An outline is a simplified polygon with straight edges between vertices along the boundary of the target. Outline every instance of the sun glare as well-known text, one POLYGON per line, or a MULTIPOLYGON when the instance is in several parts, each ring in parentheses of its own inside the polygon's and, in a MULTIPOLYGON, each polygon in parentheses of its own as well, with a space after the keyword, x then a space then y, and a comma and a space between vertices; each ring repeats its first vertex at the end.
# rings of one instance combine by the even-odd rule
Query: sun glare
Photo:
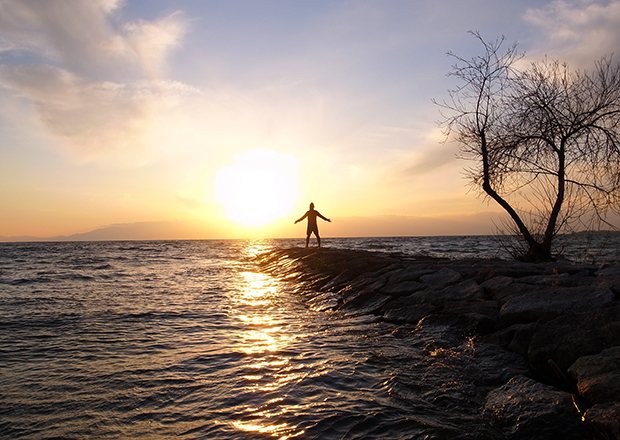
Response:
POLYGON ((265 149, 258 149, 239 154, 234 165, 220 169, 215 178, 215 193, 216 201, 224 206, 228 218, 242 224, 250 226, 259 226, 264 225, 289 214, 297 194, 297 160, 290 156, 265 149))

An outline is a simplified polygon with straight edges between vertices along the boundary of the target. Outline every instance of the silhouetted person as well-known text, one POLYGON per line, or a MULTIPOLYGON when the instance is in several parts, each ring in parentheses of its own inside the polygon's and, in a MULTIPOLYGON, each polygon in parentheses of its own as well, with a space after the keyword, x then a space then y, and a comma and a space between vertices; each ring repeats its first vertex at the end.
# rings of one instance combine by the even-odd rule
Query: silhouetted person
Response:
POLYGON ((310 237, 313 232, 317 238, 318 244, 318 248, 322 247, 321 246, 321 240, 319 234, 317 221, 317 217, 319 217, 327 222, 331 222, 331 220, 325 217, 318 212, 314 208, 314 204, 310 202, 309 209, 302 217, 295 221, 295 224, 301 221, 306 218, 308 219, 307 226, 306 248, 308 248, 310 237))

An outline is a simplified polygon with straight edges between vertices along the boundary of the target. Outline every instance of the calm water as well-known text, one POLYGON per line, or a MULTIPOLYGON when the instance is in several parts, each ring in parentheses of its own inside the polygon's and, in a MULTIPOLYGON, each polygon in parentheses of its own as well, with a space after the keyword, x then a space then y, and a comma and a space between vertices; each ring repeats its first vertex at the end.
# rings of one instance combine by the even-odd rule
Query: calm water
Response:
MULTIPOLYGON (((443 335, 420 333, 415 341, 399 339, 396 327, 365 317, 347 317, 311 310, 291 284, 259 272, 251 257, 270 248, 301 245, 302 241, 194 241, 39 243, 0 243, 0 438, 29 439, 57 438, 76 439, 92 438, 205 439, 371 438, 416 439, 453 438, 477 431, 477 414, 470 408, 443 401, 436 393, 447 383, 465 393, 467 384, 449 380, 475 348, 466 343, 444 358, 429 357, 425 347, 443 335)), ((435 238, 326 240, 327 246, 458 256, 498 256, 489 237, 435 238)), ((493 433, 482 430, 477 438, 495 438, 493 433)))

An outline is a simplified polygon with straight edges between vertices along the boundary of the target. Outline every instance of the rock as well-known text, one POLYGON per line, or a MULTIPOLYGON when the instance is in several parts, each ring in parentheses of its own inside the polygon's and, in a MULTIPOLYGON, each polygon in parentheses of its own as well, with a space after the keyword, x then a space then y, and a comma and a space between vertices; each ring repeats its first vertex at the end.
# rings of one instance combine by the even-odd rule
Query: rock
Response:
POLYGON ((581 357, 568 369, 568 374, 577 381, 577 385, 579 393, 590 405, 601 403, 615 402, 620 402, 620 346, 604 350, 598 354, 581 357))
POLYGON ((608 306, 590 313, 566 315, 537 326, 528 349, 528 359, 534 371, 551 378, 556 376, 548 369, 548 360, 553 359, 560 369, 566 371, 579 357, 596 354, 609 347, 620 346, 620 304, 614 302, 608 306))
POLYGON ((620 277, 620 266, 611 266, 609 267, 603 268, 598 270, 595 274, 598 277, 620 277))
POLYGON ((413 280, 403 281, 396 283, 389 282, 388 284, 381 288, 381 292, 388 295, 395 296, 407 295, 411 293, 419 291, 427 288, 427 285, 413 280))
POLYGON ((360 315, 378 313, 392 298, 391 296, 385 295, 371 291, 365 291, 355 296, 341 306, 341 310, 345 311, 349 314, 360 315))
POLYGON ((620 403, 616 402, 612 404, 598 404, 587 410, 583 417, 591 434, 591 438, 609 440, 620 440, 620 403))
POLYGON ((516 376, 503 386, 488 393, 484 407, 483 414, 493 422, 509 440, 550 440, 554 439, 571 440, 584 440, 586 431, 581 423, 581 416, 573 405, 570 394, 540 383, 523 376, 516 376))
POLYGON ((397 284, 404 281, 419 281, 420 277, 434 272, 432 269, 421 268, 417 266, 408 266, 403 268, 393 271, 388 275, 390 284, 397 284))
POLYGON ((570 286, 574 283, 570 278, 568 273, 561 273, 563 274, 543 275, 535 275, 519 278, 519 283, 536 285, 538 284, 542 285, 557 286, 570 286))
POLYGON ((514 280, 512 277, 502 276, 498 276, 483 282, 481 285, 485 291, 489 293, 491 297, 495 296, 499 292, 503 290, 514 282, 514 280))
POLYGON ((311 299, 307 302, 310 307, 314 310, 319 311, 324 311, 336 309, 339 305, 340 301, 340 296, 332 292, 325 292, 311 299))
POLYGON ((430 303, 442 307, 450 302, 469 300, 480 300, 484 299, 484 290, 473 280, 467 280, 458 284, 449 286, 442 289, 428 288, 424 290, 413 293, 410 297, 416 299, 418 303, 430 303))
POLYGON ((440 270, 434 273, 421 276, 420 279, 421 282, 428 284, 435 288, 440 289, 450 285, 458 282, 462 280, 462 275, 454 270, 445 267, 440 270))
POLYGON ((525 296, 531 294, 545 290, 545 286, 541 285, 533 285, 521 283, 516 280, 502 288, 497 289, 493 290, 493 298, 499 301, 503 304, 513 298, 525 296))
POLYGON ((366 279, 358 281, 357 280, 353 283, 348 285, 341 289, 338 293, 342 296, 343 302, 347 302, 358 295, 363 294, 369 292, 377 292, 384 286, 387 281, 386 277, 380 277, 373 281, 366 279))
POLYGON ((442 309, 442 314, 455 315, 459 315, 465 317, 470 324, 471 328, 470 332, 474 333, 478 335, 483 335, 491 333, 496 330, 496 322, 498 318, 500 308, 498 302, 492 300, 488 301, 482 300, 460 300, 447 302, 442 309))
MULTIPOLYGON (((384 309, 383 314, 385 320, 388 321, 398 323, 410 323, 417 324, 422 319, 434 312, 438 309, 430 304, 416 304, 408 307, 392 308, 384 309)), ((390 305, 389 302, 386 307, 390 305)))
POLYGON ((482 343, 477 343, 473 351, 473 355, 463 369, 465 375, 470 378, 479 385, 487 386, 492 385, 503 385, 513 377, 526 374, 528 369, 527 364, 523 358, 494 344, 482 343))
POLYGON ((565 314, 570 314, 576 311, 585 312, 593 311, 614 300, 614 295, 610 290, 600 289, 595 286, 565 287, 548 287, 543 290, 511 298, 503 305, 500 311, 500 319, 506 323, 531 322, 544 322, 565 314))

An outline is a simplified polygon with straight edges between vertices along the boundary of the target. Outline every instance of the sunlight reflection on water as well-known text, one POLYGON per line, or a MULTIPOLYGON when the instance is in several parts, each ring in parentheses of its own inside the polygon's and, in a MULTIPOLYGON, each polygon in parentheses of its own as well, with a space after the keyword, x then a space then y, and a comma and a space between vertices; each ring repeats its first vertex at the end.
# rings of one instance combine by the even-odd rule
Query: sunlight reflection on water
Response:
MULTIPOLYGON (((300 336, 288 334, 287 327, 279 315, 274 302, 279 294, 278 281, 267 274, 246 271, 240 273, 238 290, 240 294, 236 301, 236 309, 234 313, 238 317, 242 324, 238 339, 238 347, 232 348, 240 351, 246 355, 246 366, 249 373, 242 376, 244 391, 254 394, 271 394, 292 383, 300 381, 308 374, 304 371, 298 371, 299 367, 292 367, 289 352, 295 352, 289 349, 290 343, 300 336)), ((303 435, 305 431, 281 420, 278 416, 295 411, 294 405, 287 405, 285 396, 272 399, 258 407, 246 406, 244 420, 233 421, 232 426, 238 430, 249 434, 254 433, 268 435, 283 440, 303 435)), ((251 242, 246 249, 246 254, 252 255, 262 251, 264 247, 251 242)))

